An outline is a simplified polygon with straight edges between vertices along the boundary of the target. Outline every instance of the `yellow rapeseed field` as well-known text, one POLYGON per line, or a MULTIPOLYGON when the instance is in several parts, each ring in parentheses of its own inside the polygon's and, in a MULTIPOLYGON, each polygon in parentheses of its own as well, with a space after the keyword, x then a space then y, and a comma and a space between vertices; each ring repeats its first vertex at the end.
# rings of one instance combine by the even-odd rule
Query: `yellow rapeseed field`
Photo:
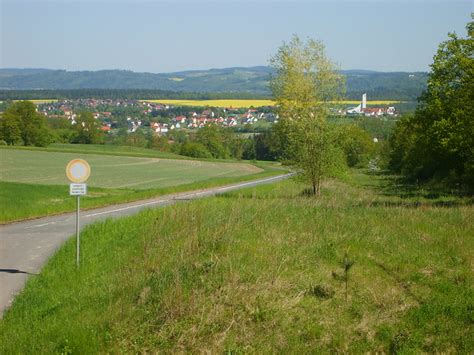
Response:
MULTIPOLYGON (((32 100, 25 100, 27 101, 34 102, 32 103, 37 104, 50 103, 60 101, 57 99, 34 99, 32 100)), ((13 100, 14 102, 19 101, 23 101, 21 100, 13 100)))
MULTIPOLYGON (((400 103, 403 101, 389 100, 368 100, 367 103, 367 105, 388 105, 400 103)), ((330 103, 339 104, 357 105, 361 103, 361 101, 353 100, 344 100, 340 101, 334 101, 330 103)))
MULTIPOLYGON (((142 100, 140 101, 158 103, 170 105, 181 106, 209 106, 213 107, 236 108, 243 108, 254 107, 271 106, 275 104, 273 100, 235 100, 231 99, 225 100, 187 100, 158 99, 154 100, 142 100)), ((397 103, 400 101, 386 100, 375 100, 373 101, 368 101, 367 104, 370 105, 387 105, 397 103)), ((337 104, 358 105, 360 101, 349 100, 347 101, 343 101, 331 102, 337 104)))
POLYGON ((33 102, 37 104, 48 103, 56 102, 59 100, 57 99, 44 99, 40 100, 30 100, 33 102))
POLYGON ((271 100, 231 100, 233 99, 225 100, 175 100, 165 99, 161 100, 143 100, 142 101, 158 103, 170 105, 183 106, 209 106, 213 107, 236 108, 245 108, 253 106, 253 107, 270 106, 274 105, 274 102, 271 100))

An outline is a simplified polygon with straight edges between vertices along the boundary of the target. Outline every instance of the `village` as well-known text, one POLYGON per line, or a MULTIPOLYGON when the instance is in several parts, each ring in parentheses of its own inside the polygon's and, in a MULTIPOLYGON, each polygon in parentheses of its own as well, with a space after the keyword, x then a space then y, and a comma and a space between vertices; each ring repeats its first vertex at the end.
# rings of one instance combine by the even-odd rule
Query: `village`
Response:
MULTIPOLYGON (((37 110, 49 118, 66 118, 74 125, 80 111, 91 111, 94 118, 100 121, 102 131, 109 132, 115 129, 126 128, 129 133, 137 132, 138 128, 149 129, 158 134, 165 135, 172 130, 190 130, 202 128, 206 125, 213 124, 223 127, 230 127, 245 131, 253 131, 264 130, 274 123, 278 122, 278 116, 272 106, 266 106, 254 108, 179 106, 139 100, 117 99, 79 99, 73 100, 69 99, 39 104, 37 110)), ((367 98, 365 93, 358 107, 335 107, 330 110, 333 116, 397 117, 398 113, 394 107, 367 107, 367 98)))
POLYGON ((76 119, 80 111, 91 111, 94 118, 101 121, 103 131, 107 132, 113 129, 126 127, 129 132, 134 132, 139 128, 148 128, 157 133, 166 134, 171 130, 184 129, 198 129, 210 124, 216 124, 223 127, 233 127, 251 125, 262 123, 274 123, 278 121, 278 116, 272 112, 271 107, 251 108, 209 108, 182 106, 175 106, 137 100, 84 99, 76 100, 59 100, 54 102, 39 104, 38 111, 50 118, 67 118, 72 124, 76 124, 76 119))

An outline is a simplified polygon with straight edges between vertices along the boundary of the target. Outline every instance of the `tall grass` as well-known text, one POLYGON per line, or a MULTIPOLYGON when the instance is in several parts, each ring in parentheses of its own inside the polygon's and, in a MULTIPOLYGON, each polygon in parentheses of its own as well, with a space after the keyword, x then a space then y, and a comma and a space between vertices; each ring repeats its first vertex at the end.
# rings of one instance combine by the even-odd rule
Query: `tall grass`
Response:
POLYGON ((75 270, 74 241, 70 241, 54 256, 39 275, 31 277, 25 289, 0 323, 0 353, 41 352, 45 353, 148 352, 252 352, 256 353, 351 352, 449 352, 472 353, 474 349, 474 298, 473 283, 474 241, 473 208, 469 201, 457 199, 450 207, 436 205, 437 199, 424 199, 420 205, 404 205, 405 196, 383 193, 390 181, 371 176, 378 183, 367 188, 368 177, 358 174, 348 183, 332 181, 324 186, 322 198, 318 200, 302 196, 303 186, 291 181, 230 193, 217 197, 145 212, 134 217, 107 221, 89 226, 82 234, 83 258, 80 270, 75 270), (346 301, 345 285, 336 276, 348 250, 352 265, 346 301))

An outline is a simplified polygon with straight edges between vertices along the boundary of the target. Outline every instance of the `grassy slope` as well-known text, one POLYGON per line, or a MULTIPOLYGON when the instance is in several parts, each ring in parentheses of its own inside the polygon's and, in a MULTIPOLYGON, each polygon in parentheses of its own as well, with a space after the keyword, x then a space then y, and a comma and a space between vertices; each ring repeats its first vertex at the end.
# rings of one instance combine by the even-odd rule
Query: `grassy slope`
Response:
POLYGON ((40 275, 31 277, 26 288, 0 323, 0 353, 45 352, 89 352, 196 351, 290 352, 339 351, 440 351, 468 353, 474 351, 474 294, 473 287, 474 213, 472 201, 399 190, 386 179, 356 175, 350 183, 332 182, 325 185, 320 201, 301 196, 302 186, 290 181, 228 194, 223 196, 144 212, 134 217, 100 223, 88 227, 82 234, 83 265, 77 272, 74 265, 74 240, 69 241, 50 261, 40 275), (348 303, 345 299, 340 263, 346 250, 355 262, 350 274, 348 303))

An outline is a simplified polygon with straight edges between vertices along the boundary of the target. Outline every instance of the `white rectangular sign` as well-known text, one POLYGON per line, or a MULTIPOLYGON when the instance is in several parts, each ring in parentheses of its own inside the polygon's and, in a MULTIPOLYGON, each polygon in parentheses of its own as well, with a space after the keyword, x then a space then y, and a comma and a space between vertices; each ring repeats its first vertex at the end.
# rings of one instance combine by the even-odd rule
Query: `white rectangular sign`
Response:
POLYGON ((76 183, 71 183, 70 186, 70 195, 73 196, 86 195, 87 193, 87 185, 83 183, 80 184, 76 183))

